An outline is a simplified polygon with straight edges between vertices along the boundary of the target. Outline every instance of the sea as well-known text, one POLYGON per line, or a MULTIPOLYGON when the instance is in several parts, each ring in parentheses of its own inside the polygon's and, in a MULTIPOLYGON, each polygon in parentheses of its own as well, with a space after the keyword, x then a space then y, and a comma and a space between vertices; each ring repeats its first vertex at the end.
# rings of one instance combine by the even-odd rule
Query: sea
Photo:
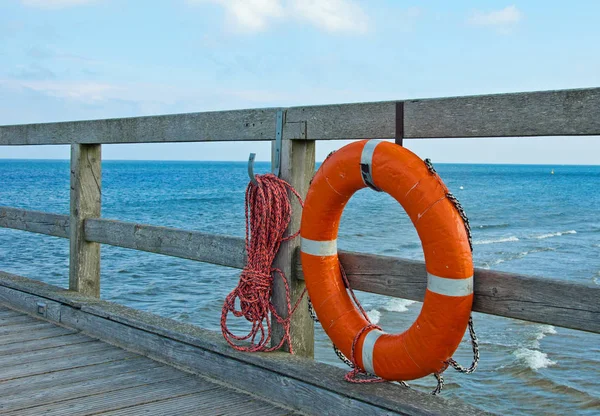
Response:
MULTIPOLYGON (((600 285, 600 166, 435 164, 437 171, 462 204, 472 224, 475 267, 558 279, 589 286, 600 285)), ((600 414, 600 335, 534 323, 474 313, 474 320, 481 347, 481 361, 476 373, 465 375, 447 369, 443 396, 458 398, 482 409, 502 414, 600 414)), ((245 162, 104 161, 102 167, 102 215, 106 218, 238 236, 244 236, 244 194, 248 179, 245 162)), ((110 246, 102 246, 101 298, 216 331, 220 330, 220 313, 225 297, 237 284, 239 270, 110 246)), ((345 209, 340 227, 339 244, 340 249, 423 260, 422 249, 415 230, 401 207, 388 195, 365 189, 356 193, 345 209)), ((69 213, 69 162, 53 160, 0 160, 0 205, 65 214, 69 213)), ((68 240, 5 229, 0 229, 0 269, 63 287, 68 287, 68 240)), ((359 292, 359 299, 371 318, 388 332, 401 332, 410 326, 420 311, 422 303, 359 292)), ((317 325, 316 342, 316 360, 344 367, 336 357, 324 332, 317 325)), ((466 336, 454 358, 468 366, 473 355, 466 336)), ((428 377, 410 382, 412 388, 430 392, 435 386, 435 378, 428 377)), ((241 331, 247 328, 244 323, 232 320, 232 328, 241 331)), ((257 163, 256 172, 268 172, 268 163, 257 163)))

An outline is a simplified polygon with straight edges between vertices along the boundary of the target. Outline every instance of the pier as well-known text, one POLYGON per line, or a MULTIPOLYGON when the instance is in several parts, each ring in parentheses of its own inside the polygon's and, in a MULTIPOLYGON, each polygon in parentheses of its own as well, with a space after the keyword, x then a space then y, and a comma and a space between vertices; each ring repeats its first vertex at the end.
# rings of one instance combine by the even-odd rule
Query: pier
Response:
MULTIPOLYGON (((361 385, 345 383, 342 369, 314 361, 314 327, 305 297, 292 319, 291 336, 296 355, 285 352, 246 354, 231 349, 220 334, 100 299, 100 246, 105 244, 240 269, 245 265, 245 250, 242 238, 102 218, 101 144, 230 141, 272 141, 273 164, 280 164, 280 176, 305 195, 315 169, 315 141, 324 140, 390 139, 401 145, 403 140, 437 138, 450 139, 496 137, 563 136, 600 136, 600 88, 383 102, 225 111, 99 120, 0 126, 0 145, 71 145, 70 215, 0 207, 0 227, 70 239, 69 278, 68 290, 37 281, 35 276, 20 276, 0 271, 0 405, 0 414, 226 414, 463 414, 482 414, 481 410, 454 399, 430 395, 392 383, 361 385)), ((600 334, 600 286, 484 269, 475 269, 473 311, 600 334)), ((352 289, 422 302, 428 280, 424 263, 400 258, 342 251, 340 257, 352 289)), ((286 273, 294 303, 305 289, 299 258, 299 243, 296 238, 282 244, 275 265, 286 273)), ((286 313, 285 288, 276 279, 273 300, 281 315, 286 313)), ((298 230, 302 211, 296 205, 289 230, 298 230)), ((283 337, 282 328, 276 328, 274 343, 283 337)))

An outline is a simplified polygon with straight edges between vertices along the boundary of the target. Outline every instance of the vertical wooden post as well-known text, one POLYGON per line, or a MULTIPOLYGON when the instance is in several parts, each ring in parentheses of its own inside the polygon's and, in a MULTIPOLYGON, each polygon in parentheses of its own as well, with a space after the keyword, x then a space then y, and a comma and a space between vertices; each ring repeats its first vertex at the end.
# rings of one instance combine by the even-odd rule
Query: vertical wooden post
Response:
POLYGON ((84 222, 86 218, 100 218, 101 204, 101 144, 72 144, 71 149, 71 180, 70 203, 70 252, 69 289, 90 296, 100 298, 100 244, 86 241, 84 237, 84 222))
MULTIPOLYGON (((304 199, 315 170, 315 141, 307 140, 283 140, 281 152, 281 170, 280 177, 292 185, 304 199)), ((308 311, 307 295, 305 297, 292 317, 290 328, 291 340, 295 354, 307 357, 314 357, 314 324, 308 311)), ((304 290, 305 286, 304 281, 297 278, 297 268, 295 264, 300 260, 300 237, 283 243, 273 264, 285 273, 291 292, 292 307, 304 290)), ((281 279, 275 279, 272 298, 273 302, 278 313, 282 316, 287 316, 287 307, 285 295, 285 287, 281 279)), ((286 235, 292 234, 299 230, 302 212, 301 207, 297 201, 296 197, 289 193, 292 204, 292 218, 289 226, 286 235)), ((274 322, 272 343, 279 343, 284 334, 281 326, 274 322)), ((290 350, 286 344, 286 350, 290 350)))

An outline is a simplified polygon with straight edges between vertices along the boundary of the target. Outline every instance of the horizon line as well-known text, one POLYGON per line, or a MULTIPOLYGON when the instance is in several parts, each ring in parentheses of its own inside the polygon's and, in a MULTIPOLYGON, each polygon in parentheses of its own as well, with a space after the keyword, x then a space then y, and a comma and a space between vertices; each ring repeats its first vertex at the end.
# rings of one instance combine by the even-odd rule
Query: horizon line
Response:
MULTIPOLYGON (((453 164, 458 165, 503 165, 526 166, 600 166, 600 164, 583 164, 561 163, 525 163, 503 162, 433 162, 436 164, 444 164, 449 165, 453 164)), ((174 162, 183 163, 187 162, 196 163, 247 163, 247 160, 202 160, 160 159, 102 159, 102 162, 174 162)), ((42 158, 4 158, 0 157, 0 161, 50 161, 70 162, 70 159, 64 159, 52 158, 48 159, 42 158)), ((255 160, 256 163, 270 163, 270 160, 255 160)), ((317 161, 314 163, 321 163, 324 161, 317 161)))

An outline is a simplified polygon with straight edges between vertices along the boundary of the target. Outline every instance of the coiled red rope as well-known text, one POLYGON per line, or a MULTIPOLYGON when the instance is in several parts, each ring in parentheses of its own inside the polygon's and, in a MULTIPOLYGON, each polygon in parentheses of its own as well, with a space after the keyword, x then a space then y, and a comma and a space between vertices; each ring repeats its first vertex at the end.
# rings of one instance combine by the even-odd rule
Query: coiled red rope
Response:
POLYGON ((290 338, 290 320, 305 293, 300 296, 295 305, 291 306, 290 288, 283 272, 279 269, 273 267, 273 262, 282 242, 295 238, 299 232, 284 238, 283 236, 291 220, 292 211, 288 191, 295 195, 303 207, 303 202, 297 191, 288 183, 272 174, 255 175, 256 184, 250 182, 246 190, 245 205, 247 263, 241 274, 237 287, 225 298, 221 318, 221 330, 226 341, 236 350, 250 352, 267 352, 280 349, 287 340, 291 354, 293 351, 290 338), (278 314, 271 300, 273 283, 275 276, 279 277, 285 285, 287 305, 285 318, 278 314), (251 328, 246 335, 236 335, 227 327, 227 318, 230 312, 236 317, 243 317, 251 323, 251 328), (272 335, 272 317, 283 327, 284 335, 278 345, 270 346, 272 335), (238 341, 250 341, 249 345, 238 345, 238 341), (239 310, 235 305, 239 301, 239 310))

